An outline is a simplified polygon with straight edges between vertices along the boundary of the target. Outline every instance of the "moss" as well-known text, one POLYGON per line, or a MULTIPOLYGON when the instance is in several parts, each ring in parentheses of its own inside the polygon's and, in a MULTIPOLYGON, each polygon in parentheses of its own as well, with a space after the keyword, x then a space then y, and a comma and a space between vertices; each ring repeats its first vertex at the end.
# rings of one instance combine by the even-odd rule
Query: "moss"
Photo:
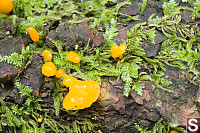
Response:
POLYGON ((139 132, 140 131, 142 133, 158 133, 156 132, 163 133, 168 133, 172 130, 176 130, 177 132, 186 133, 186 130, 184 128, 180 127, 173 123, 169 121, 165 121, 161 118, 160 120, 155 123, 153 129, 151 130, 146 129, 148 128, 143 128, 138 125, 140 124, 136 124, 135 126, 139 132))
POLYGON ((25 47, 27 48, 22 47, 21 52, 20 54, 13 52, 15 53, 13 53, 9 56, 1 56, 0 54, 0 62, 7 62, 7 63, 18 67, 22 67, 23 61, 27 60, 28 57, 35 52, 36 47, 35 47, 31 45, 29 46, 25 47))
MULTIPOLYGON (((192 8, 188 8, 180 6, 174 1, 164 2, 163 7, 164 16, 154 18, 154 15, 149 17, 148 23, 139 23, 133 26, 127 33, 127 40, 124 42, 127 46, 127 53, 125 53, 125 58, 117 61, 112 59, 111 54, 108 52, 111 46, 116 44, 112 39, 117 36, 118 32, 117 27, 120 22, 122 22, 118 13, 119 9, 125 5, 132 4, 128 1, 117 3, 113 6, 111 8, 106 6, 107 0, 103 1, 90 0, 90 1, 78 3, 61 1, 52 1, 46 0, 41 2, 36 0, 28 1, 21 1, 19 0, 14 2, 14 8, 13 13, 17 16, 13 16, 13 20, 17 17, 24 17, 26 21, 16 24, 20 32, 25 32, 26 27, 29 26, 38 27, 38 30, 41 31, 41 36, 45 34, 42 30, 43 25, 50 19, 58 20, 65 16, 71 16, 74 18, 69 23, 71 24, 86 21, 93 21, 91 28, 95 28, 101 23, 103 23, 105 27, 104 37, 106 41, 101 47, 97 48, 87 56, 88 52, 79 47, 75 51, 81 55, 82 61, 80 65, 75 65, 65 60, 65 54, 69 51, 64 51, 59 40, 57 41, 52 41, 56 47, 58 52, 53 52, 54 56, 53 61, 58 68, 63 67, 72 70, 67 74, 76 76, 85 80, 91 79, 99 81, 101 76, 114 76, 121 77, 125 84, 124 93, 125 97, 129 95, 130 90, 136 90, 141 96, 143 87, 138 84, 143 80, 150 80, 155 82, 158 87, 171 93, 172 91, 162 87, 161 85, 169 86, 171 82, 162 79, 164 69, 164 65, 168 65, 182 69, 187 67, 180 61, 186 62, 191 70, 196 71, 195 75, 199 76, 195 68, 199 59, 198 52, 197 54, 198 49, 193 49, 192 44, 199 41, 198 37, 195 36, 199 33, 199 28, 194 25, 189 26, 187 25, 179 25, 181 18, 180 11, 183 9, 193 11, 192 8), (162 50, 159 55, 152 59, 146 57, 144 50, 140 45, 144 40, 149 40, 154 43, 154 39, 156 35, 155 27, 162 31, 168 39, 162 43, 162 50), (143 77, 139 79, 140 72, 135 74, 139 76, 130 77, 131 73, 127 73, 125 69, 132 64, 139 66, 134 69, 137 72, 143 62, 146 66, 153 65, 154 69, 151 73, 142 73, 143 77), (69 8, 63 10, 63 7, 70 4, 69 8), (183 38, 177 36, 177 30, 182 37, 183 38), (83 17, 84 15, 84 20, 78 20, 83 17), (22 2, 20 7, 18 2, 22 2), (185 39, 189 37, 189 42, 185 39), (89 7, 94 7, 91 9, 87 8, 89 7), (37 22, 40 18, 40 23, 37 22), (170 47, 167 46, 171 43, 170 47), (80 10, 77 10, 79 6, 80 10), (103 62, 104 66, 101 65, 103 62)), ((19 58, 12 59, 19 63, 12 62, 20 66, 22 58, 14 53, 12 57, 17 57, 19 58)), ((143 1, 140 14, 145 10, 146 4, 147 1, 143 1)), ((134 16, 129 16, 125 15, 129 18, 134 16)), ((1 61, 5 61, 3 57, 1 61)))
MULTIPOLYGON (((195 9, 187 7, 181 7, 179 4, 172 0, 164 3, 162 7, 163 8, 164 16, 160 17, 153 15, 149 17, 148 22, 135 24, 127 33, 127 40, 123 41, 127 45, 127 50, 124 55, 124 59, 115 59, 111 56, 110 47, 116 44, 113 39, 118 35, 118 30, 116 27, 120 24, 124 24, 124 22, 130 22, 134 20, 138 20, 139 15, 144 11, 147 4, 147 0, 144 0, 139 13, 135 16, 119 13, 119 9, 126 5, 130 5, 131 1, 126 1, 117 3, 113 0, 113 6, 107 8, 106 3, 111 1, 109 0, 101 0, 103 1, 92 0, 85 2, 81 1, 80 3, 72 1, 60 0, 45 0, 41 1, 37 0, 15 0, 13 14, 12 16, 1 15, 1 17, 7 17, 14 20, 13 21, 20 33, 26 33, 27 27, 32 26, 38 30, 41 38, 38 44, 41 44, 38 48, 30 45, 22 49, 20 54, 13 53, 9 56, 0 56, 0 62, 6 62, 21 67, 22 65, 22 61, 27 59, 34 52, 40 52, 48 48, 53 54, 53 61, 57 68, 65 68, 69 76, 74 76, 83 80, 94 80, 100 83, 102 76, 114 76, 122 79, 125 83, 124 92, 124 96, 128 97, 131 90, 135 90, 138 95, 142 95, 143 86, 140 85, 140 82, 145 80, 154 81, 156 85, 164 91, 173 92, 167 88, 172 82, 163 79, 165 72, 165 65, 176 67, 183 69, 189 68, 187 79, 193 84, 199 75, 197 68, 199 64, 199 53, 200 47, 196 47, 196 43, 199 43, 200 28, 194 24, 182 24, 182 21, 180 13, 182 9, 192 11, 192 17, 194 20, 200 9, 198 0, 195 3, 195 9), (93 21, 89 28, 96 28, 101 22, 105 27, 104 39, 107 41, 99 47, 93 48, 89 46, 85 49, 81 47, 76 47, 74 50, 81 56, 82 60, 80 64, 74 64, 66 60, 65 56, 67 52, 62 46, 60 41, 52 41, 56 49, 49 49, 44 42, 46 35, 49 31, 44 31, 43 26, 49 20, 62 20, 62 18, 67 16, 72 18, 69 22, 69 24, 79 23, 85 21, 93 21), (146 57, 144 50, 141 46, 145 39, 155 44, 156 30, 160 31, 168 38, 162 44, 162 48, 158 55, 152 58, 146 57), (140 71, 142 67, 143 65, 148 71, 140 71), (23 21, 17 23, 17 19, 23 18, 23 21), (149 66, 153 66, 150 70, 149 66)), ((74 120, 72 129, 70 126, 64 126, 49 116, 40 106, 40 100, 30 95, 30 88, 16 84, 22 96, 27 96, 26 103, 23 105, 17 105, 1 100, 1 106, 0 110, 2 114, 1 123, 3 125, 7 125, 9 129, 14 131, 20 128, 25 132, 29 132, 38 131, 38 132, 51 131, 60 132, 64 130, 69 132, 92 131, 97 125, 87 121, 74 120), (42 112, 44 119, 41 125, 36 122, 36 118, 40 116, 38 112, 42 112), (23 124, 26 120, 28 124, 23 124)), ((54 79, 50 82, 56 82, 56 88, 53 90, 54 94, 54 112, 58 117, 60 113, 60 104, 63 94, 67 89, 63 87, 61 81, 57 79, 54 79)), ((162 123, 161 128, 168 131, 169 127, 169 123, 165 124, 162 123)), ((138 126, 138 129, 144 131, 148 131, 138 126)), ((46 78, 50 81, 52 79, 46 78)))

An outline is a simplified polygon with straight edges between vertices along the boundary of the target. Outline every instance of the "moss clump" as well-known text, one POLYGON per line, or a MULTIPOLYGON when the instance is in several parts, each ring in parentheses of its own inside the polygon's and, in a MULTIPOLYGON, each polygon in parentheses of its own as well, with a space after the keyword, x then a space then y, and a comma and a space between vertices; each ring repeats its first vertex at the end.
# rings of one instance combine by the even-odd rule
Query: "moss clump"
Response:
POLYGON ((135 127, 138 128, 136 129, 142 133, 158 133, 156 132, 163 133, 168 133, 172 130, 174 130, 178 132, 185 133, 186 133, 186 130, 184 128, 180 127, 179 127, 175 124, 174 123, 165 121, 161 118, 158 122, 156 122, 152 130, 149 130, 145 128, 140 127, 139 124, 136 124, 135 127))
MULTIPOLYGON (((149 17, 148 22, 140 23, 133 25, 127 33, 127 38, 124 42, 127 48, 123 59, 114 59, 110 52, 110 48, 117 43, 112 39, 118 35, 118 29, 116 28, 120 23, 121 25, 134 20, 138 20, 140 14, 144 11, 147 4, 147 0, 143 0, 143 4, 141 6, 141 11, 135 16, 120 13, 119 9, 126 5, 130 5, 131 1, 126 1, 118 3, 116 1, 104 0, 99 1, 95 0, 91 0, 86 2, 78 2, 62 0, 45 0, 41 1, 37 0, 15 0, 14 3, 13 15, 8 17, 14 21, 14 23, 20 33, 26 33, 27 27, 31 26, 35 28, 39 31, 41 39, 38 43, 40 47, 35 47, 30 45, 26 47, 26 49, 23 48, 20 54, 14 53, 9 56, 0 56, 0 62, 6 62, 21 67, 22 65, 22 61, 27 59, 32 53, 37 52, 41 53, 45 49, 52 51, 53 57, 53 61, 57 68, 62 68, 66 69, 69 76, 74 76, 83 80, 93 80, 101 82, 101 76, 114 76, 122 79, 125 84, 124 87, 124 96, 128 97, 131 90, 135 90, 138 95, 142 95, 143 86, 140 85, 140 82, 145 80, 154 81, 157 86, 163 90, 169 92, 173 92, 167 88, 172 83, 163 78, 165 70, 165 65, 176 67, 183 69, 189 68, 188 74, 189 72, 195 75, 187 78, 192 84, 198 78, 199 74, 197 67, 199 64, 199 53, 200 47, 195 44, 199 42, 200 28, 194 24, 184 24, 181 17, 181 10, 188 10, 192 12, 192 18, 194 19, 200 10, 199 1, 197 0, 194 5, 195 8, 185 7, 180 6, 173 0, 164 3, 162 7, 164 15, 160 17, 153 15, 149 17), (54 43, 55 49, 51 49, 44 43, 45 37, 48 32, 43 30, 44 24, 51 20, 61 21, 63 17, 68 17, 72 19, 67 22, 70 24, 74 24, 86 21, 92 21, 90 28, 94 29, 98 27, 100 23, 104 25, 104 35, 105 43, 99 47, 94 48, 88 44, 87 46, 81 47, 77 46, 74 50, 80 55, 82 60, 78 65, 67 61, 65 57, 68 52, 62 46, 61 41, 51 41, 54 43), (155 44, 156 31, 158 30, 163 33, 167 39, 162 44, 161 50, 158 55, 151 58, 146 57, 144 50, 140 45, 146 40, 155 44), (17 18, 23 18, 23 21, 17 22, 17 18), (111 7, 107 5, 108 2, 113 3, 111 7), (143 71, 142 66, 149 71, 143 71)), ((23 105, 12 104, 12 103, 1 100, 1 106, 0 110, 2 114, 1 125, 5 125, 9 127, 10 130, 14 131, 18 128, 25 132, 29 132, 36 131, 40 132, 49 131, 61 132, 62 130, 72 132, 73 128, 75 132, 86 131, 93 131, 93 128, 97 125, 84 121, 80 122, 76 119, 73 123, 73 127, 62 125, 50 117, 40 106, 40 100, 30 95, 30 88, 21 86, 22 85, 15 83, 22 96, 27 96, 27 102, 23 105), (37 112, 43 112, 44 119, 41 125, 38 124, 36 120, 41 115, 37 112), (28 123, 24 124, 26 120, 28 123)), ((60 113, 60 103, 63 99, 63 94, 66 90, 60 80, 47 78, 46 81, 56 82, 56 88, 53 90, 54 94, 54 110, 57 117, 60 113)), ((143 130, 138 126, 138 130, 143 130)), ((2 17, 6 17, 5 15, 1 15, 2 17)))

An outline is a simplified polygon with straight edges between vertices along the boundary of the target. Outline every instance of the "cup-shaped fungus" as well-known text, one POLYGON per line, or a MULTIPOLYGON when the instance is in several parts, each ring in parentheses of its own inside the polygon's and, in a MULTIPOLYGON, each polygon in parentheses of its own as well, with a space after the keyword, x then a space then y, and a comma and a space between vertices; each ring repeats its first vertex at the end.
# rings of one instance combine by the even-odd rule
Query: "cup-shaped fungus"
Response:
POLYGON ((42 52, 43 58, 44 56, 45 61, 50 61, 52 58, 52 54, 49 50, 45 50, 42 52))
POLYGON ((43 121, 42 117, 39 117, 37 120, 37 122, 41 123, 43 121))
POLYGON ((32 40, 35 42, 39 39, 39 33, 32 27, 28 27, 27 30, 32 40))
POLYGON ((66 57, 68 61, 75 63, 79 63, 81 59, 79 55, 75 52, 74 52, 70 51, 72 52, 67 53, 66 57))
POLYGON ((12 0, 0 0, 0 14, 9 14, 13 9, 13 5, 12 0))
POLYGON ((67 87, 69 87, 73 85, 73 83, 74 85, 77 80, 76 78, 72 77, 67 77, 63 79, 63 84, 67 87))
POLYGON ((111 47, 110 51, 112 55, 112 56, 116 58, 116 57, 120 57, 125 51, 126 49, 126 45, 124 44, 119 45, 121 46, 115 45, 111 47))
POLYGON ((67 110, 77 110, 87 108, 91 106, 93 102, 95 102, 99 96, 100 92, 100 87, 98 82, 91 80, 86 81, 74 80, 72 77, 71 79, 69 78, 67 86, 69 86, 69 91, 67 95, 65 97, 63 101, 63 107, 67 110), (73 84, 70 84, 71 83, 73 84))
POLYGON ((58 69, 58 72, 57 70, 55 74, 57 78, 62 78, 65 74, 66 76, 66 73, 64 69, 63 68, 59 68, 61 69, 58 69))
POLYGON ((55 65, 51 62, 46 62, 46 63, 42 65, 42 71, 43 75, 48 76, 46 77, 53 76, 56 74, 57 69, 55 65))

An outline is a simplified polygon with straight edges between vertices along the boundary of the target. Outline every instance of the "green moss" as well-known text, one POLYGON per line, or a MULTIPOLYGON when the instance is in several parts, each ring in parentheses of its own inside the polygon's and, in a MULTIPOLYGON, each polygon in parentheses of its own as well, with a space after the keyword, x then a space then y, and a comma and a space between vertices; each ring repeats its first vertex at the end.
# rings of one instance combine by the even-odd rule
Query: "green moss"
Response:
MULTIPOLYGON (((173 92, 167 88, 172 83, 163 78, 165 74, 165 65, 185 69, 189 68, 187 78, 189 82, 194 83, 199 76, 197 68, 199 64, 199 54, 200 46, 195 47, 199 40, 200 30, 198 26, 194 24, 183 24, 180 12, 184 10, 192 11, 192 19, 196 17, 200 9, 199 0, 196 0, 194 6, 197 8, 183 7, 173 0, 166 2, 162 5, 164 16, 158 17, 153 14, 149 17, 148 22, 140 23, 133 25, 127 33, 127 38, 124 42, 127 48, 123 59, 114 59, 110 52, 110 47, 117 44, 112 39, 118 35, 117 25, 122 25, 126 22, 138 20, 139 16, 143 13, 147 5, 147 1, 143 0, 140 12, 135 16, 120 13, 118 10, 126 5, 131 5, 130 1, 119 2, 110 7, 105 5, 108 2, 117 2, 114 0, 92 0, 85 2, 81 1, 80 3, 72 1, 60 0, 15 0, 14 3, 13 15, 9 17, 14 23, 20 33, 26 33, 27 27, 31 26, 37 29, 40 34, 40 47, 35 47, 31 45, 27 46, 25 50, 23 47, 20 54, 14 53, 9 56, 0 56, 0 62, 6 62, 21 67, 23 61, 30 57, 33 53, 37 52, 41 53, 44 49, 48 49, 52 52, 53 56, 52 62, 56 65, 57 69, 62 68, 66 69, 68 75, 84 80, 94 80, 101 83, 101 76, 112 76, 117 77, 125 83, 124 88, 124 96, 128 97, 131 90, 136 91, 138 95, 142 95, 142 90, 144 87, 139 83, 146 80, 155 82, 158 88, 168 92, 173 92), (63 48, 60 40, 56 41, 52 40, 55 49, 51 49, 44 43, 45 37, 48 32, 43 29, 44 24, 51 20, 62 20, 63 17, 73 17, 68 23, 73 24, 80 23, 84 21, 92 21, 90 28, 97 28, 101 22, 105 28, 104 38, 106 42, 99 47, 92 48, 89 44, 83 48, 78 46, 73 50, 81 56, 82 61, 78 64, 74 64, 66 60, 67 48, 63 48), (162 32, 167 38, 162 44, 161 50, 157 56, 150 58, 146 57, 145 52, 141 45, 146 40, 155 44, 156 30, 162 32), (147 72, 142 71, 142 65, 149 71, 147 72), (24 18, 21 22, 16 21, 20 18, 24 18)), ((0 111, 2 114, 1 125, 6 125, 11 130, 15 132, 18 127, 24 132, 31 132, 36 131, 41 133, 46 131, 63 132, 61 131, 72 132, 93 132, 97 124, 84 120, 73 120, 72 127, 60 124, 57 120, 55 120, 48 115, 48 111, 43 110, 40 104, 41 100, 31 95, 31 88, 22 86, 16 82, 16 86, 19 90, 21 96, 27 96, 26 101, 23 105, 19 105, 6 102, 0 99, 1 106, 0 111), (41 124, 37 123, 36 119, 40 116, 38 112, 42 112, 44 120, 41 124)), ((44 78, 48 81, 56 83, 56 87, 52 92, 54 95, 54 112, 56 116, 60 116, 60 106, 63 99, 63 94, 68 89, 63 86, 61 79, 51 78, 44 78)), ((164 132, 172 128, 181 131, 176 126, 172 127, 169 122, 163 122, 162 120, 157 123, 152 132, 142 128, 137 125, 138 130, 144 132, 150 132, 154 133, 158 130, 164 132)), ((8 17, 5 14, 0 17, 8 17)), ((0 126, 1 131, 4 127, 0 126)))
POLYGON ((148 130, 147 128, 143 128, 138 125, 140 124, 136 124, 135 126, 140 133, 159 133, 157 132, 162 133, 169 133, 171 129, 172 130, 175 130, 182 133, 186 133, 186 130, 184 128, 180 127, 179 127, 175 124, 171 122, 167 121, 165 121, 161 118, 158 122, 156 122, 152 130, 148 130))
MULTIPOLYGON (((180 61, 188 62, 189 68, 194 70, 197 64, 198 58, 197 50, 192 50, 192 45, 195 41, 199 41, 195 37, 195 31, 199 31, 197 27, 193 26, 189 27, 186 25, 178 26, 181 20, 180 11, 182 9, 193 10, 189 8, 179 6, 176 2, 172 0, 168 2, 164 2, 163 6, 164 16, 160 17, 153 18, 154 15, 150 16, 148 23, 139 23, 133 26, 127 33, 127 39, 124 43, 126 44, 127 48, 127 53, 125 53, 125 57, 121 61, 112 59, 112 57, 109 51, 110 47, 116 44, 112 39, 118 35, 117 25, 122 22, 118 13, 119 9, 125 5, 132 4, 126 1, 117 4, 111 8, 105 6, 108 1, 100 1, 93 0, 82 3, 70 3, 74 5, 71 14, 73 18, 69 23, 71 24, 75 23, 79 23, 83 21, 93 21, 93 24, 89 26, 93 28, 97 27, 100 23, 103 23, 105 27, 104 37, 106 41, 101 47, 93 49, 95 50, 91 52, 86 49, 91 49, 89 45, 84 51, 81 47, 75 50, 82 58, 81 64, 76 65, 69 62, 65 59, 65 56, 68 51, 64 51, 61 45, 60 41, 52 41, 57 49, 58 53, 52 51, 54 56, 53 61, 58 68, 62 67, 66 69, 70 69, 68 74, 80 78, 84 80, 95 80, 100 82, 101 76, 113 76, 120 77, 125 82, 124 95, 128 96, 131 89, 136 90, 139 95, 142 95, 142 86, 138 83, 143 80, 147 80, 154 81, 157 86, 163 90, 170 92, 173 92, 161 86, 168 86, 172 83, 171 82, 163 79, 165 69, 163 65, 169 65, 173 67, 178 67, 181 69, 186 69, 186 66, 180 61), (169 39, 162 43, 162 48, 163 48, 159 55, 152 59, 146 57, 145 54, 144 49, 139 46, 145 40, 149 40, 154 43, 154 39, 156 35, 156 31, 155 28, 159 28, 165 35, 169 39), (153 70, 149 73, 145 73, 141 72, 143 76, 141 79, 139 77, 140 73, 137 73, 135 77, 130 76, 131 73, 126 70, 129 65, 136 73, 143 62, 146 66, 153 65, 153 70), (179 31, 183 38, 177 37, 177 31, 179 31), (132 67, 131 64, 133 63, 139 66, 139 67, 132 67), (84 20, 79 20, 82 14, 84 16, 84 20), (190 42, 185 39, 186 37, 191 37, 190 42), (77 11, 77 7, 81 7, 81 12, 77 11), (186 45, 186 49, 183 49, 183 45, 186 45), (91 9, 87 8, 89 7, 94 7, 91 9), (180 49, 176 49, 177 45, 180 49), (171 43, 170 47, 167 45, 171 43), (191 31, 189 33, 186 31, 191 31)), ((57 1, 45 5, 45 2, 40 5, 43 5, 36 8, 43 8, 46 6, 51 8, 57 1)), ((146 6, 146 1, 143 1, 140 14, 143 12, 146 6)), ((55 6, 59 13, 64 10, 58 6, 58 7, 55 6)), ((32 12, 29 12, 29 15, 33 15, 33 12, 37 13, 37 9, 32 12)), ((41 17, 42 13, 38 15, 41 17)), ((133 17, 132 15, 127 18, 133 17)), ((24 7, 24 11, 27 9, 24 7)), ((54 8, 50 10, 55 10, 54 8)), ((26 14, 21 16, 26 16, 26 14)), ((36 19, 33 21, 37 21, 36 19)))
POLYGON ((29 56, 33 53, 35 52, 35 47, 33 46, 27 46, 26 48, 22 47, 21 52, 21 54, 15 53, 15 52, 13 53, 9 56, 1 56, 0 54, 0 62, 7 62, 9 64, 19 67, 21 67, 24 60, 26 60, 28 56, 29 56))

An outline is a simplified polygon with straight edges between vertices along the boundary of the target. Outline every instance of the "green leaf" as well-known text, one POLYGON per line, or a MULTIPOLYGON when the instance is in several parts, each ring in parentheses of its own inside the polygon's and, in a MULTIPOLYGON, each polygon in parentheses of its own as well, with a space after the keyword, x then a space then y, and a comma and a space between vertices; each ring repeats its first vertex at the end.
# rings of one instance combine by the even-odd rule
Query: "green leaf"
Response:
POLYGON ((21 50, 21 54, 19 54, 15 52, 14 51, 11 55, 7 56, 4 56, 0 55, 0 62, 8 62, 6 63, 19 67, 23 66, 22 65, 22 61, 26 59, 28 55, 30 55, 35 51, 34 46, 30 47, 28 46, 27 45, 26 50, 23 46, 21 50))
POLYGON ((76 121, 77 120, 73 121, 73 129, 74 133, 78 133, 78 126, 76 121))
POLYGON ((151 28, 151 29, 144 31, 144 33, 150 41, 154 43, 154 40, 156 36, 156 32, 155 28, 151 28))
POLYGON ((127 81, 124 79, 126 79, 126 75, 130 76, 132 78, 138 78, 138 69, 140 69, 140 66, 139 66, 135 63, 134 62, 130 63, 125 62, 122 66, 121 69, 121 74, 122 72, 121 77, 123 81, 127 81))
POLYGON ((131 55, 136 56, 134 55, 140 56, 144 56, 145 54, 144 49, 140 47, 141 41, 142 39, 138 37, 132 39, 128 39, 125 43, 126 43, 128 47, 127 50, 131 55))
POLYGON ((129 77, 128 76, 125 80, 125 82, 123 94, 125 97, 128 97, 131 90, 131 87, 132 79, 129 77))

